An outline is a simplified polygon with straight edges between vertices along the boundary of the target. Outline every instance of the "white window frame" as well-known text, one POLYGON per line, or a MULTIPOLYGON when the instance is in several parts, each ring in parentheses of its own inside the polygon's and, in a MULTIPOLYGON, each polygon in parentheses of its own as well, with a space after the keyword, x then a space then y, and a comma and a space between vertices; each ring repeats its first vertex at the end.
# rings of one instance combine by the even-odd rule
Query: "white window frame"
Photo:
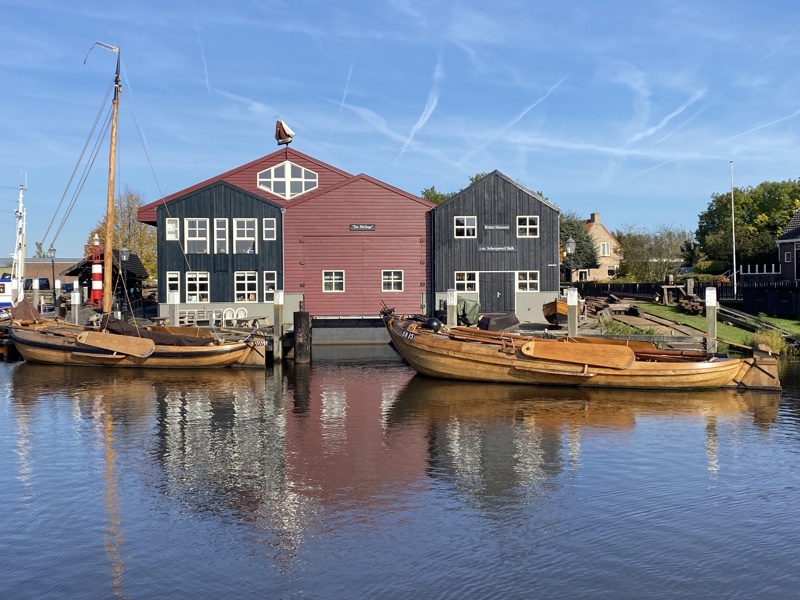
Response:
POLYGON ((578 281, 588 281, 589 279, 589 270, 587 269, 579 269, 577 272, 578 277, 578 281))
POLYGON ((789 263, 791 263, 792 252, 785 252, 784 258, 784 262, 789 263))
POLYGON ((469 215, 459 215, 454 217, 454 238, 477 238, 477 217, 469 215), (460 223, 459 220, 463 220, 460 223))
POLYGON ((607 276, 610 278, 616 277, 618 269, 618 265, 607 265, 607 276))
POLYGON ((322 270, 322 289, 323 293, 341 293, 345 292, 345 270, 322 270), (337 279, 337 274, 341 274, 341 280, 337 279), (340 285, 342 289, 337 289, 340 285), (326 289, 327 285, 330 289, 326 289))
POLYGON ((517 215, 517 238, 539 238, 539 215, 517 215))
POLYGON ((203 271, 186 271, 186 303, 206 303, 210 302, 210 276, 209 272, 203 271))
POLYGON ((185 240, 184 249, 187 254, 208 254, 209 236, 209 218, 196 218, 185 218, 185 240), (189 246, 194 243, 202 243, 204 249, 198 252, 189 246), (204 235, 200 234, 201 230, 204 231, 204 235))
POLYGON ((257 174, 257 187, 284 199, 289 200, 319 188, 319 174, 289 161, 285 161, 268 169, 262 171, 257 174))
POLYGON ((262 229, 262 239, 265 241, 275 241, 277 238, 277 227, 275 218, 263 218, 262 229))
POLYGON ((268 303, 274 303, 274 296, 277 289, 277 271, 263 271, 263 302, 268 303))
POLYGON ((234 271, 234 298, 237 303, 254 303, 258 301, 258 273, 255 271, 234 271))
POLYGON ((257 254, 258 250, 257 243, 257 234, 256 229, 258 220, 254 217, 249 217, 245 218, 233 218, 233 254, 257 254), (239 242, 249 242, 247 251, 239 251, 239 242), (252 229, 252 234, 247 233, 249 229, 252 229))
POLYGON ((180 241, 180 218, 175 218, 170 217, 165 219, 165 241, 180 241))
POLYGON ((611 253, 611 246, 610 242, 601 242, 600 245, 600 256, 603 257, 610 257, 611 253))
POLYGON ((214 218, 214 250, 215 254, 229 254, 228 218, 226 218, 214 218), (224 249, 220 249, 220 241, 224 245, 224 249))
POLYGON ((468 271, 456 271, 454 274, 455 290, 458 292, 479 292, 478 283, 479 278, 478 276, 478 272, 468 271), (458 276, 462 276, 460 281, 458 276))
POLYGON ((404 270, 390 269, 388 270, 382 270, 381 275, 381 288, 382 292, 402 292, 404 285, 404 270))
POLYGON ((532 292, 540 292, 540 271, 521 271, 517 273, 517 292, 525 293, 532 292))
POLYGON ((173 291, 177 291, 179 295, 178 297, 180 298, 181 280, 181 271, 168 271, 165 273, 166 281, 166 301, 169 302, 169 294, 173 291))

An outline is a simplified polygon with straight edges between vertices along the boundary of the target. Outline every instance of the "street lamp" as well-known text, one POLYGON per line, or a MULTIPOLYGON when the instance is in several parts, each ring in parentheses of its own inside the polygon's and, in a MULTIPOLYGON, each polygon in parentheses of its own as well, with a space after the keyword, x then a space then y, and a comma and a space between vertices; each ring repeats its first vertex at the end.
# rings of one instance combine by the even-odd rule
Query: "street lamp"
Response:
POLYGON ((58 315, 59 303, 59 294, 60 290, 56 290, 55 278, 54 263, 54 258, 56 254, 56 250, 51 242, 51 244, 46 254, 51 258, 52 286, 51 286, 53 293, 53 309, 55 314, 58 315))
POLYGON ((572 282, 572 257, 576 249, 576 241, 570 236, 564 244, 566 253, 569 258, 569 278, 568 282, 571 286, 572 282))
POLYGON ((127 322, 127 311, 128 307, 127 296, 127 291, 126 270, 125 266, 130 257, 130 252, 127 247, 123 246, 119 253, 122 277, 123 303, 123 320, 127 322))

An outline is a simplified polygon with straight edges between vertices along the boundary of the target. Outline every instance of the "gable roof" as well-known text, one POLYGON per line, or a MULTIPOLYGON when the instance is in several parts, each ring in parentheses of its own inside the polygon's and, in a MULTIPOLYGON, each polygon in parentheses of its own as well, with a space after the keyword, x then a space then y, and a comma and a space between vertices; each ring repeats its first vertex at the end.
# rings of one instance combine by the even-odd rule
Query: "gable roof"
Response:
POLYGON ((515 186, 530 195, 557 212, 562 213, 559 207, 545 198, 514 180, 498 170, 494 170, 482 178, 476 181, 466 188, 458 192, 443 202, 435 206, 442 206, 447 204, 454 200, 489 177, 498 177, 515 186))
POLYGON ((800 240, 800 208, 797 208, 782 234, 777 239, 777 241, 795 241, 800 240))
MULTIPOLYGON (((310 162, 319 168, 329 170, 349 179, 352 175, 340 169, 286 146, 262 157, 171 194, 139 208, 138 213, 138 221, 153 225, 157 224, 156 207, 161 204, 183 196, 191 192, 205 187, 215 182, 228 179, 244 171, 255 168, 261 163, 265 164, 265 169, 276 164, 276 159, 282 159, 278 162, 289 160, 300 160, 310 162)), ((268 192, 250 191, 252 193, 268 200, 276 197, 268 192)))
POLYGON ((435 204, 369 176, 362 173, 331 186, 311 192, 285 206, 287 211, 291 210, 295 207, 310 201, 334 191, 360 181, 364 181, 383 188, 391 192, 423 205, 428 208, 433 208, 435 204))
POLYGON ((228 188, 241 194, 279 209, 283 207, 281 203, 265 197, 225 181, 221 180, 215 180, 203 186, 185 190, 184 194, 174 197, 170 196, 168 200, 165 198, 163 202, 158 203, 154 208, 155 211, 161 205, 166 206, 172 203, 180 201, 191 195, 204 192, 209 189, 220 187, 228 188))

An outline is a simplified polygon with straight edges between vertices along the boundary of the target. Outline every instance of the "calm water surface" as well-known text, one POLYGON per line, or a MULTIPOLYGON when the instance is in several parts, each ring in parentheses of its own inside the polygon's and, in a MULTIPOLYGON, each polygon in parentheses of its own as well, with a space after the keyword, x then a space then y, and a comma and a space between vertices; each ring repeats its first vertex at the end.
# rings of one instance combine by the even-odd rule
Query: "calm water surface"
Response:
POLYGON ((155 371, 0 365, 0 598, 576 598, 797 597, 800 582, 800 363, 783 364, 783 394, 720 391, 684 393, 584 391, 446 382, 419 378, 388 347, 357 350, 320 349, 310 367, 277 370, 155 371))

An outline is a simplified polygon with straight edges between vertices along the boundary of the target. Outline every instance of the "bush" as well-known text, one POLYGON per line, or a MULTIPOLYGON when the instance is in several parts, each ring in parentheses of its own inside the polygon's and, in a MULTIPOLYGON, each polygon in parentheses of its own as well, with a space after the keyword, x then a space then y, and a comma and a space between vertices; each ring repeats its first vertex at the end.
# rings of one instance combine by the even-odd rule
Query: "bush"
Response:
POLYGON ((754 334, 752 344, 754 346, 759 343, 768 345, 776 354, 785 355, 795 355, 798 353, 796 348, 792 345, 788 343, 781 333, 781 332, 775 329, 760 329, 754 334))

